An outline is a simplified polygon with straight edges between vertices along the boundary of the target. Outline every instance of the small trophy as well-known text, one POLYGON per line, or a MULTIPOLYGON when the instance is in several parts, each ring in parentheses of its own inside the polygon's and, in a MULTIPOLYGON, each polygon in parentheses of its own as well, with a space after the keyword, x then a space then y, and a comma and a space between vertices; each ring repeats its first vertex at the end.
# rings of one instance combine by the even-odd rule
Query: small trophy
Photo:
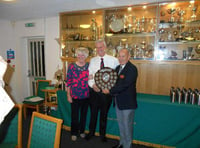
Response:
POLYGON ((93 19, 90 21, 92 21, 91 25, 91 29, 93 33, 92 38, 92 40, 97 40, 97 23, 95 18, 91 18, 93 19))
POLYGON ((76 58, 76 50, 73 46, 73 48, 71 48, 72 56, 74 58, 76 58))
POLYGON ((136 24, 136 31, 137 33, 141 32, 140 27, 140 20, 139 18, 136 24))
POLYGON ((175 22, 174 14, 176 11, 176 9, 175 8, 171 8, 167 10, 168 14, 172 15, 171 16, 169 20, 169 22, 173 22, 171 23, 175 22))
POLYGON ((183 23, 184 19, 183 15, 184 16, 185 15, 185 11, 184 10, 180 10, 178 13, 179 17, 180 15, 179 22, 182 23, 183 23))
POLYGON ((192 21, 196 21, 196 13, 197 7, 193 7, 192 10, 191 22, 192 21))

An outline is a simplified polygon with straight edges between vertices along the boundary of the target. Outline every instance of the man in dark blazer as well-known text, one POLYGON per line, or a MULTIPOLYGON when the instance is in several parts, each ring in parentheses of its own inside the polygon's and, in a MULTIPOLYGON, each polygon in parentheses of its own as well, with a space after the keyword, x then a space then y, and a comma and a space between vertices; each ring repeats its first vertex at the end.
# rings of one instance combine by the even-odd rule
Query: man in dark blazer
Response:
POLYGON ((136 82, 138 74, 136 66, 132 64, 129 60, 130 56, 129 52, 127 49, 123 49, 119 51, 119 53, 118 57, 120 65, 116 67, 116 72, 118 72, 118 78, 116 83, 114 87, 109 90, 106 89, 102 91, 106 94, 110 93, 113 97, 116 110, 116 114, 117 116, 120 133, 120 143, 112 148, 132 148, 133 132, 134 112, 137 107, 137 103, 136 96, 137 96, 136 91, 136 82))

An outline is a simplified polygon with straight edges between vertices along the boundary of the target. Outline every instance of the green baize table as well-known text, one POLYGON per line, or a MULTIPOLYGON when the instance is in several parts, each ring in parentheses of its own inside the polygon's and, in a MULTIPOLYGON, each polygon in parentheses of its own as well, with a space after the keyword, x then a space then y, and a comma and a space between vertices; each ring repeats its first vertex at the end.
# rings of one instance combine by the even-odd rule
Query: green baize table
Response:
MULTIPOLYGON (((138 107, 135 112, 134 129, 134 140, 146 143, 157 145, 181 148, 200 148, 200 106, 188 104, 178 104, 177 102, 173 103, 170 102, 170 97, 168 96, 155 95, 145 94, 138 94, 137 101, 138 99, 138 107)), ((58 108, 56 112, 52 113, 52 115, 63 119, 66 126, 70 126, 71 122, 71 111, 70 104, 66 101, 67 99, 58 98, 58 108)), ((115 136, 119 136, 119 131, 115 111, 115 107, 114 109, 113 104, 110 108, 108 115, 107 134, 115 136)), ((88 130, 90 114, 90 110, 88 110, 88 114, 86 126, 87 131, 88 130)), ((97 124, 97 133, 99 130, 97 124)))

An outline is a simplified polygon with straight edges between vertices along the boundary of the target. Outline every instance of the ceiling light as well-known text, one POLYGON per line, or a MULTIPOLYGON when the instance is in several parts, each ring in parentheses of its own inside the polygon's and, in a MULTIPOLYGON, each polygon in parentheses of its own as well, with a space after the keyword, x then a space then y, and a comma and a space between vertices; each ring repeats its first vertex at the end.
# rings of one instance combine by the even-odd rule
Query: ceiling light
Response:
POLYGON ((106 33, 105 35, 109 37, 114 35, 111 33, 106 33))
POLYGON ((132 10, 132 7, 128 7, 127 10, 130 11, 132 10))
POLYGON ((174 2, 173 1, 172 6, 175 6, 176 4, 176 2, 174 2))
POLYGON ((143 9, 146 9, 147 7, 148 6, 143 6, 143 9))
POLYGON ((190 3, 192 4, 196 1, 193 0, 191 0, 190 3))
POLYGON ((82 24, 81 23, 80 28, 84 28, 85 29, 90 27, 90 25, 88 24, 82 24))
POLYGON ((122 38, 121 41, 124 42, 128 40, 126 38, 122 38))

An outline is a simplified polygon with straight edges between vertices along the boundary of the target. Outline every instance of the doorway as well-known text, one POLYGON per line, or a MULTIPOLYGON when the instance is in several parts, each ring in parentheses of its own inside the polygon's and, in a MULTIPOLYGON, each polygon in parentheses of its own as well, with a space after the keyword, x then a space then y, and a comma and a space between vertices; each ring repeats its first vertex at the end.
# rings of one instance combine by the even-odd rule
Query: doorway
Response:
POLYGON ((46 79, 45 62, 45 53, 44 38, 36 38, 32 39, 28 39, 28 73, 30 88, 30 95, 36 95, 36 81, 39 79, 46 79))

